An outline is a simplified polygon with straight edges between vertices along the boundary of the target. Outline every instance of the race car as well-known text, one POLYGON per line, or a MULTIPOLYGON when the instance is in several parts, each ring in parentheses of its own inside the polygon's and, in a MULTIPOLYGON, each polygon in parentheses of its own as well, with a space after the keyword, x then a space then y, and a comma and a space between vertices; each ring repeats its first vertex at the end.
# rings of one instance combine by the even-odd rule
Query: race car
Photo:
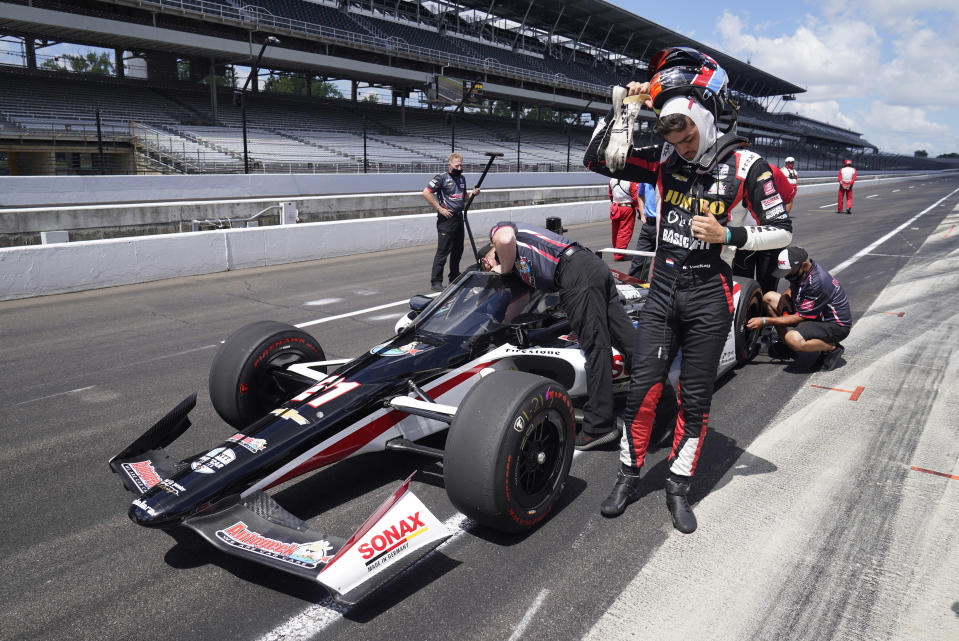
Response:
MULTIPOLYGON (((227 338, 214 357, 208 381, 211 403, 236 433, 203 453, 176 462, 163 450, 191 426, 188 415, 197 402, 194 392, 109 462, 135 497, 128 514, 135 523, 152 528, 190 528, 222 551, 321 583, 339 603, 354 604, 444 541, 451 533, 408 488, 412 475, 348 538, 322 533, 282 508, 267 492, 271 487, 362 453, 385 451, 409 451, 442 460, 446 491, 455 508, 481 524, 507 533, 533 529, 550 514, 563 490, 573 457, 577 407, 586 397, 585 359, 556 295, 533 290, 514 277, 473 270, 465 272, 437 297, 414 296, 395 336, 351 360, 327 361, 323 348, 311 334, 281 322, 263 321, 244 326, 227 338), (422 444, 423 438, 448 429, 443 450, 422 444)), ((737 279, 733 292, 736 309, 718 375, 749 359, 758 336, 744 328, 748 318, 760 313, 761 293, 755 281, 737 279)), ((637 280, 614 271, 623 304, 635 321, 648 290, 637 280)), ((655 440, 671 433, 676 407, 660 406, 655 440)), ((621 354, 614 350, 614 388, 624 393, 630 377, 621 354)))

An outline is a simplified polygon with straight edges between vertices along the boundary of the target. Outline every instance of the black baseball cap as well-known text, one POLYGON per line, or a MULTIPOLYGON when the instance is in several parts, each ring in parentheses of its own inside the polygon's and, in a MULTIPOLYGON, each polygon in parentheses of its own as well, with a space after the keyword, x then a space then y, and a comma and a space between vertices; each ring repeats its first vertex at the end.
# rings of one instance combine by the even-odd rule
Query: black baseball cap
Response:
POLYGON ((780 278, 784 277, 796 267, 804 262, 808 259, 808 254, 805 249, 797 246, 789 246, 780 252, 777 259, 777 267, 771 272, 775 277, 780 278))

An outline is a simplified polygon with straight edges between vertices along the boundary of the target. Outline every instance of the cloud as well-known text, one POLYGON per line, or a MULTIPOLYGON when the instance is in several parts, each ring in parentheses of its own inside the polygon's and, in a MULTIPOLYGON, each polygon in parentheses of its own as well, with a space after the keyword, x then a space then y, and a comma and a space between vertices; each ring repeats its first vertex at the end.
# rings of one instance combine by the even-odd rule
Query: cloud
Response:
POLYGON ((938 0, 852 0, 846 3, 822 2, 817 16, 806 15, 779 34, 748 24, 748 15, 725 10, 717 24, 721 50, 748 61, 759 68, 808 89, 786 108, 815 119, 862 132, 866 139, 883 147, 911 153, 917 148, 951 152, 959 143, 959 119, 955 99, 959 86, 959 2, 946 7, 938 0))
POLYGON ((813 101, 858 96, 863 86, 875 74, 874 61, 879 59, 882 40, 872 25, 862 21, 845 21, 841 23, 818 23, 807 15, 806 24, 798 25, 794 33, 774 37, 751 35, 743 19, 725 10, 718 23, 723 50, 735 56, 746 59, 759 68, 806 88, 805 98, 813 101))
POLYGON ((885 130, 890 132, 924 136, 931 138, 948 135, 951 129, 946 125, 928 120, 924 109, 897 105, 889 105, 879 101, 874 101, 871 106, 863 121, 866 126, 880 130, 885 130))
POLYGON ((825 100, 810 102, 797 102, 782 110, 786 112, 797 113, 803 116, 836 126, 857 131, 860 123, 848 116, 842 113, 839 103, 834 100, 825 100))

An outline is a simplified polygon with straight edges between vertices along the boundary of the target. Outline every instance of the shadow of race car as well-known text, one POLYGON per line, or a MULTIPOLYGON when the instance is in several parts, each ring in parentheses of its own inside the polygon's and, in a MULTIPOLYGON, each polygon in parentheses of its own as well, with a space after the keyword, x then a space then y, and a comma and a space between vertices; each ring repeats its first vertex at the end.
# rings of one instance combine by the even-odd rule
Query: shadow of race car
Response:
MULTIPOLYGON (((263 321, 244 326, 227 338, 212 361, 208 387, 214 409, 237 432, 208 451, 176 462, 164 449, 188 429, 197 394, 193 393, 109 462, 135 497, 128 514, 135 523, 151 528, 189 528, 222 551, 321 583, 342 603, 355 603, 440 544, 451 533, 409 489, 411 476, 349 537, 343 538, 318 531, 283 508, 266 491, 279 484, 365 452, 407 451, 442 460, 446 492, 456 509, 483 525, 504 532, 523 532, 536 527, 550 514, 563 490, 573 458, 577 407, 586 395, 585 360, 556 295, 532 290, 514 277, 468 270, 437 297, 413 296, 409 313, 398 321, 395 336, 349 361, 330 361, 313 335, 281 322, 263 321), (443 450, 422 444, 423 438, 448 429, 443 450)), ((745 329, 746 319, 760 312, 760 290, 754 281, 737 280, 734 290, 736 310, 718 376, 749 359, 757 336, 745 329)), ((614 271, 623 304, 634 321, 642 308, 647 291, 641 282, 614 271)), ((659 409, 655 439, 669 437, 676 413, 674 397, 659 409)), ((613 391, 624 393, 630 377, 621 354, 614 350, 613 391)))

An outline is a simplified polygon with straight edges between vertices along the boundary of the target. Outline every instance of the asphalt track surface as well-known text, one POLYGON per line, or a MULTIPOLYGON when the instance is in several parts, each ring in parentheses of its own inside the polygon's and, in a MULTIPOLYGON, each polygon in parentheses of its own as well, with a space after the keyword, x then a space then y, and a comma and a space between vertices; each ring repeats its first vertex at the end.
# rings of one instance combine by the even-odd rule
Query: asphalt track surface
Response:
MULTIPOLYGON (((489 532, 459 517, 444 494, 441 467, 410 454, 365 455, 278 488, 277 501, 318 528, 347 535, 415 468, 414 491, 457 535, 358 608, 335 606, 321 587, 219 553, 190 533, 169 534, 134 526, 125 515, 131 498, 107 467, 106 461, 193 390, 200 390, 192 428, 171 449, 175 456, 206 450, 232 432, 214 415, 206 389, 208 370, 219 341, 243 324, 268 318, 308 326, 332 357, 351 357, 389 337, 406 298, 427 289, 432 247, 424 247, 0 303, 2 443, 0 450, 0 639, 539 639, 959 639, 959 437, 955 307, 959 285, 959 177, 941 177, 891 183, 859 181, 852 217, 834 214, 835 190, 801 192, 793 210, 796 242, 837 275, 850 297, 855 325, 840 369, 811 373, 808 359, 786 365, 762 356, 719 382, 692 495, 701 528, 687 537, 672 530, 664 502, 665 449, 647 457, 644 494, 620 519, 604 520, 597 508, 611 487, 617 464, 616 448, 578 454, 559 511, 536 531, 520 537, 489 532)), ((593 248, 608 246, 609 226, 599 223, 573 227, 567 234, 593 248)))

